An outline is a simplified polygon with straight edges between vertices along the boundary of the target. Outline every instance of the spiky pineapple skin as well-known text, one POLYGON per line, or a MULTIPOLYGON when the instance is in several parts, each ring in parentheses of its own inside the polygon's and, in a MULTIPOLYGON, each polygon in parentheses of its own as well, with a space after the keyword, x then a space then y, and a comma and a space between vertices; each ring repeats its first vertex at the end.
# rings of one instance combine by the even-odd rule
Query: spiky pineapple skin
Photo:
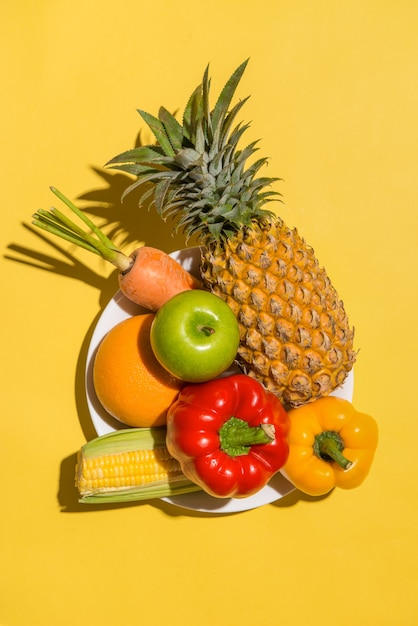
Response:
POLYGON ((289 228, 278 218, 271 222, 243 228, 232 239, 209 244, 202 254, 201 274, 204 286, 227 302, 237 317, 240 329, 240 342, 238 361, 244 371, 277 395, 285 406, 295 407, 329 394, 343 384, 355 361, 355 352, 353 348, 354 330, 350 326, 344 307, 324 268, 320 266, 313 249, 307 245, 296 229, 289 228))

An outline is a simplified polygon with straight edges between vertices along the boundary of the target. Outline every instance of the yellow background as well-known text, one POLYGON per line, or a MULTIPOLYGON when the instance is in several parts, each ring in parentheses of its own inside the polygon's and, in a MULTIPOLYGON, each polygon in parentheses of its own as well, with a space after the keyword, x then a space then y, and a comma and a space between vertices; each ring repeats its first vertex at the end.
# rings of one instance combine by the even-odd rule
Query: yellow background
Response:
POLYGON ((4 3, 0 25, 1 109, 1 405, 0 626, 61 626, 167 624, 237 626, 294 624, 410 626, 417 620, 417 404, 416 400, 417 298, 418 5, 410 0, 301 1, 289 0, 172 1, 20 0, 4 3), (110 157, 134 145, 141 123, 137 107, 156 114, 159 104, 180 111, 210 61, 214 97, 240 61, 251 59, 237 95, 252 95, 241 116, 253 123, 246 139, 261 138, 261 153, 271 156, 269 174, 285 179, 278 187, 286 203, 276 208, 290 225, 297 225, 330 273, 355 325, 359 355, 355 371, 354 406, 379 420, 380 444, 370 476, 360 488, 315 499, 296 493, 276 503, 248 512, 225 516, 199 515, 157 502, 105 509, 77 505, 73 484, 75 453, 93 434, 83 394, 83 370, 87 347, 96 319, 117 288, 116 274, 103 262, 58 240, 47 239, 29 226, 32 212, 54 202, 48 186, 53 184, 92 213, 100 224, 110 222, 129 252, 135 238, 171 251, 184 245, 151 214, 140 215, 132 201, 120 208, 121 177, 101 168, 110 157))

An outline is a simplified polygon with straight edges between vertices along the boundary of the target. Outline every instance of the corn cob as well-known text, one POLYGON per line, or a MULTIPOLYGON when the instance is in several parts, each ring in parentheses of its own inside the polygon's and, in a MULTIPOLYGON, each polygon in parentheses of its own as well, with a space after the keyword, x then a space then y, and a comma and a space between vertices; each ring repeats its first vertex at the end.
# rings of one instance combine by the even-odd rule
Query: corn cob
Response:
POLYGON ((185 477, 178 462, 170 456, 165 445, 166 428, 133 428, 120 430, 100 436, 82 446, 78 454, 75 480, 79 495, 79 501, 83 503, 120 502, 166 497, 200 490, 200 488, 185 477))

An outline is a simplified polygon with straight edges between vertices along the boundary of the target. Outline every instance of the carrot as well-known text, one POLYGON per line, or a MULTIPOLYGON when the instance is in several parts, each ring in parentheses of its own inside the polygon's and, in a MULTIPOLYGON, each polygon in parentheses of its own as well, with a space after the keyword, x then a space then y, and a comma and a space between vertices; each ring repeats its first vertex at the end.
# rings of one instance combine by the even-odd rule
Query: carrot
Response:
POLYGON ((129 257, 116 248, 112 242, 91 220, 55 187, 51 187, 51 191, 66 204, 68 208, 80 218, 89 228, 91 232, 86 232, 56 208, 52 208, 48 211, 40 209, 33 216, 32 224, 98 255, 113 265, 119 270, 118 281, 122 293, 133 302, 151 311, 155 312, 170 298, 183 291, 202 288, 201 282, 184 269, 180 264, 167 254, 159 249, 147 246, 142 246, 134 250, 129 257))
POLYGON ((150 310, 155 312, 169 299, 179 292, 202 287, 200 281, 187 272, 179 263, 161 250, 146 245, 137 249, 131 256, 133 263, 127 271, 119 273, 119 285, 122 292, 131 300, 150 310))

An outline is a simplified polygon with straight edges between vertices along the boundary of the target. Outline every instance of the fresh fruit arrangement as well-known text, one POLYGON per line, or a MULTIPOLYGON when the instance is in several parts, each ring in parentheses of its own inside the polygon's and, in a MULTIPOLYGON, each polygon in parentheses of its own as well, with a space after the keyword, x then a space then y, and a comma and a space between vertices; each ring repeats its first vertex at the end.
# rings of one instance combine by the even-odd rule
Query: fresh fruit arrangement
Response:
POLYGON ((88 217, 54 187, 52 191, 89 230, 85 230, 57 209, 35 212, 33 224, 101 256, 118 268, 121 293, 149 312, 132 316, 109 331, 98 348, 93 364, 93 383, 99 401, 107 411, 128 428, 95 438, 80 449, 75 480, 82 502, 138 500, 201 490, 216 498, 246 498, 260 491, 276 473, 281 472, 300 490, 311 495, 324 495, 335 487, 356 488, 368 474, 379 437, 375 419, 355 411, 350 402, 329 395, 342 386, 355 363, 354 334, 342 301, 312 249, 297 232, 264 206, 279 195, 269 187, 278 179, 258 175, 267 158, 254 159, 257 142, 240 149, 240 141, 248 125, 235 121, 247 99, 231 103, 247 64, 247 60, 235 70, 211 108, 208 68, 187 103, 181 123, 162 106, 157 117, 139 110, 155 137, 156 143, 126 151, 108 161, 108 165, 135 177, 123 195, 147 188, 139 197, 139 206, 147 198, 163 220, 170 217, 187 238, 196 236, 201 251, 200 277, 193 276, 164 252, 143 245, 126 257, 88 217))

